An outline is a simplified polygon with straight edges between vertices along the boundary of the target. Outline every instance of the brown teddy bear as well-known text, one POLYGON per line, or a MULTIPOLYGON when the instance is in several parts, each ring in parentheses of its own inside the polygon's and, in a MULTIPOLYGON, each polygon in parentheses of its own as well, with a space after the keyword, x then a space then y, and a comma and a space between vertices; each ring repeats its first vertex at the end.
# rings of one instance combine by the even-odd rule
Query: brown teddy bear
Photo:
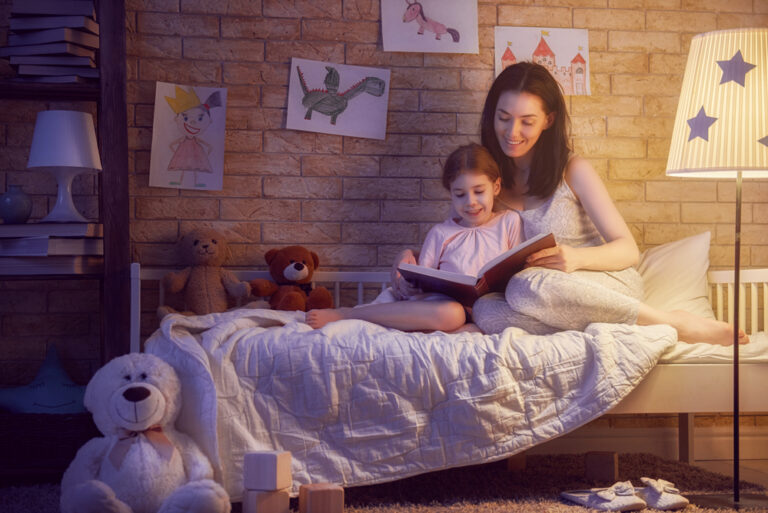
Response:
POLYGON ((319 264, 319 258, 317 254, 301 246, 289 246, 279 249, 271 249, 264 255, 274 282, 264 279, 255 279, 250 282, 253 295, 261 297, 270 296, 269 304, 273 310, 300 311, 333 307, 333 299, 329 291, 324 287, 319 287, 312 289, 311 281, 313 275, 319 264))
MULTIPOLYGON (((175 294, 183 291, 186 311, 180 312, 185 315, 201 315, 228 310, 230 298, 234 300, 248 298, 250 294, 250 286, 248 282, 239 280, 229 271, 221 267, 229 253, 227 242, 220 233, 213 229, 199 228, 191 231, 182 237, 179 244, 182 256, 189 259, 190 266, 179 272, 170 272, 163 277, 161 285, 167 293, 175 294)), ((158 314, 161 318, 170 313, 176 313, 175 309, 166 305, 158 307, 158 314)))

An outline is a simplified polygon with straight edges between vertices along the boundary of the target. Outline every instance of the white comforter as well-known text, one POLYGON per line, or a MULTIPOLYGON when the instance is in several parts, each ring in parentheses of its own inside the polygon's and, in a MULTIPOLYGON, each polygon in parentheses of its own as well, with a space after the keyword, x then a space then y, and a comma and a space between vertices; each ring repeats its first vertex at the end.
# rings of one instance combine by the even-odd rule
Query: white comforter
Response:
POLYGON ((197 317, 167 316, 145 347, 177 368, 183 384, 183 409, 176 426, 192 435, 211 458, 219 479, 235 501, 242 496, 242 455, 249 450, 289 450, 293 455, 293 496, 302 483, 332 482, 347 486, 377 483, 439 469, 498 460, 573 430, 612 408, 653 368, 662 353, 677 341, 675 331, 667 326, 590 325, 585 332, 564 332, 547 336, 533 336, 511 327, 499 335, 402 333, 361 321, 341 321, 314 331, 301 321, 304 314, 262 310, 240 310, 197 317))

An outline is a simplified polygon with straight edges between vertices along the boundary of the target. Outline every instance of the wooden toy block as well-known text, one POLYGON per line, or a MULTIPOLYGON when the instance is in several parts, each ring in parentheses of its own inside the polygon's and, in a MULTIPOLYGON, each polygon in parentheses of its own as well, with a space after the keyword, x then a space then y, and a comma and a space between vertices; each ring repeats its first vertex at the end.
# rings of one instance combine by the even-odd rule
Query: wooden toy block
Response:
POLYGON ((506 461, 507 465, 506 464, 507 471, 521 471, 526 469, 527 462, 525 453, 519 453, 512 456, 508 457, 506 461))
POLYGON ((243 496, 242 513, 290 513, 290 498, 288 489, 274 491, 246 490, 243 496))
POLYGON ((604 451, 594 451, 585 453, 585 475, 586 479, 607 484, 614 484, 618 479, 619 474, 618 469, 618 455, 616 452, 604 451))
POLYGON ((312 484, 301 485, 299 492, 299 513, 343 513, 344 503, 344 489, 340 486, 329 483, 314 483, 312 484))
POLYGON ((291 463, 291 453, 287 451, 253 451, 245 454, 243 473, 244 488, 247 490, 276 491, 290 488, 292 484, 291 463))

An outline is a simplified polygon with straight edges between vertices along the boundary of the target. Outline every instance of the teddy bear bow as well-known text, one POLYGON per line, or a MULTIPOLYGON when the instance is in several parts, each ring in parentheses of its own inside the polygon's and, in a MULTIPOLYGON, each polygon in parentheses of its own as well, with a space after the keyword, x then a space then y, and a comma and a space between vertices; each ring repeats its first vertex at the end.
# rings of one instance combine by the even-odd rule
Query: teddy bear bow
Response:
POLYGON ((164 434, 160 425, 155 425, 143 431, 134 431, 122 430, 123 435, 119 437, 112 449, 109 456, 110 461, 116 469, 120 468, 132 444, 142 439, 146 439, 163 459, 170 460, 175 450, 175 447, 168 437, 164 434))

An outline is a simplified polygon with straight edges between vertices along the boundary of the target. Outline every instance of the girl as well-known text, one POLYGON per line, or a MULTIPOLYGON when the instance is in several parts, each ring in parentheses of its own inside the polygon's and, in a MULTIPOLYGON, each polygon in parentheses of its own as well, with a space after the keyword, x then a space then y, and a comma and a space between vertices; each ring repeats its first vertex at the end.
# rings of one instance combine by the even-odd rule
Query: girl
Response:
MULTIPOLYGON (((510 279, 505 295, 490 294, 475 302, 473 316, 479 327, 487 332, 498 332, 509 326, 517 326, 537 335, 570 329, 582 330, 591 322, 634 323, 642 325, 667 324, 677 328, 679 340, 729 345, 733 339, 733 328, 726 323, 699 317, 684 311, 664 312, 642 303, 642 279, 632 266, 638 261, 639 251, 630 231, 595 170, 586 160, 572 154, 568 138, 569 120, 560 86, 544 67, 530 62, 520 62, 505 69, 495 80, 487 96, 481 118, 482 145, 488 148, 501 169, 503 187, 498 199, 499 206, 520 210, 526 238, 540 232, 553 231, 559 246, 533 254, 528 260, 529 268, 510 279)), ((410 285, 397 274, 392 284, 396 293, 409 293, 410 285)), ((414 261, 414 253, 407 251, 400 256, 399 261, 414 261)), ((740 331, 740 343, 748 342, 746 335, 740 331)))
MULTIPOLYGON (((493 210, 494 200, 501 190, 501 180, 499 168, 491 155, 482 145, 470 144, 457 149, 448 157, 443 170, 442 184, 449 191, 455 216, 432 228, 426 236, 420 255, 420 265, 466 274, 474 275, 489 260, 521 242, 520 216, 514 211, 497 212, 493 210)), ((372 304, 349 308, 312 310, 306 314, 306 323, 316 329, 330 322, 343 319, 361 319, 404 331, 427 330, 456 331, 467 322, 467 313, 463 306, 449 297, 440 294, 426 293, 414 289, 400 302, 390 293, 385 292, 372 304)))

